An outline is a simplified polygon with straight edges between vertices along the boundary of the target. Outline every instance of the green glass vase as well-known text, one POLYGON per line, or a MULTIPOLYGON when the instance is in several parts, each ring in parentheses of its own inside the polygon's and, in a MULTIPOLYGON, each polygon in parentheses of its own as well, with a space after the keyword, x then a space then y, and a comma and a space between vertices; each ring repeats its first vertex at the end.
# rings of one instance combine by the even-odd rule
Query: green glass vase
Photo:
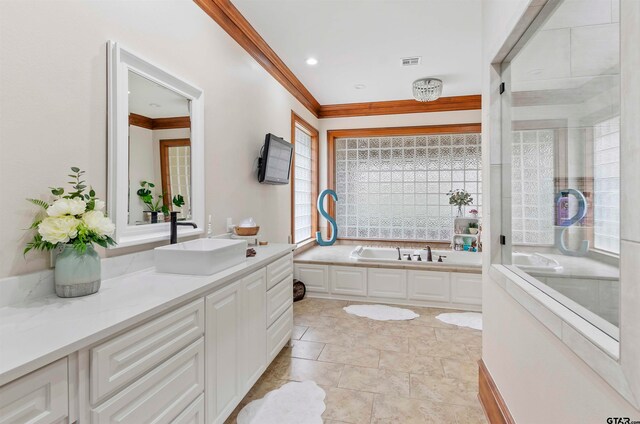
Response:
POLYGON ((92 245, 88 245, 86 251, 82 253, 77 252, 71 244, 66 244, 63 249, 58 255, 55 262, 54 281, 55 279, 55 291, 58 296, 64 298, 80 297, 95 293, 99 290, 101 282, 101 266, 100 257, 94 249, 92 245))

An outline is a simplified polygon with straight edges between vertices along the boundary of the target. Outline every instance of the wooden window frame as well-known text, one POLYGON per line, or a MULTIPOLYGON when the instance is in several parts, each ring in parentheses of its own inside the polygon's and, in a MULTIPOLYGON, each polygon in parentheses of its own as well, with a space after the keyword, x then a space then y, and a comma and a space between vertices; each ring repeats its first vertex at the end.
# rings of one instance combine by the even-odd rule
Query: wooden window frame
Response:
MULTIPOLYGON (((336 187, 335 141, 336 138, 382 137, 387 136, 412 136, 436 134, 450 134, 481 133, 481 123, 469 123, 467 124, 456 124, 425 126, 393 127, 370 128, 348 129, 339 129, 327 131, 327 150, 328 154, 327 163, 327 187, 335 191, 336 187)), ((336 217, 336 210, 335 203, 330 199, 328 202, 328 212, 332 217, 336 217)), ((347 240, 354 241, 362 240, 355 238, 350 238, 347 240)), ((331 227, 328 227, 328 233, 331 237, 331 227)), ((366 239, 366 241, 372 242, 377 240, 366 239)), ((380 241, 394 241, 385 239, 380 241)))
POLYGON ((171 147, 176 147, 191 146, 191 140, 188 138, 183 138, 179 139, 165 139, 159 141, 161 175, 161 184, 163 196, 163 204, 171 210, 172 196, 170 186, 170 171, 168 155, 168 149, 171 147))
POLYGON ((319 215, 315 205, 319 192, 319 131, 305 120, 292 111, 291 114, 291 142, 294 146, 294 151, 292 155, 291 168, 290 188, 291 192, 291 241, 295 244, 303 243, 312 239, 319 228, 319 215), (301 127, 311 136, 311 160, 312 164, 311 175, 311 209, 312 213, 311 222, 311 233, 308 238, 301 240, 295 240, 295 146, 295 135, 296 125, 301 127))

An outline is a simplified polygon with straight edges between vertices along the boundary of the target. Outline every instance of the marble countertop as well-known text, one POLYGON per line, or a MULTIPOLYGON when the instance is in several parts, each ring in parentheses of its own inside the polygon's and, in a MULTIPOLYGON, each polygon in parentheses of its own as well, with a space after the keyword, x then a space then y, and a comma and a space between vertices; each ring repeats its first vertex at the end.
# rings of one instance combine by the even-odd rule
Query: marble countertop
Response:
POLYGON ((395 262, 374 262, 362 261, 351 258, 350 254, 357 247, 352 245, 336 245, 332 246, 314 247, 294 256, 294 262, 299 263, 320 264, 363 267, 374 268, 387 268, 417 270, 424 270, 448 272, 475 273, 481 273, 482 268, 481 265, 468 265, 452 264, 433 262, 429 263, 423 262, 419 264, 413 264, 406 261, 397 263, 395 262))
POLYGON ((0 386, 65 356, 111 336, 116 333, 174 307, 204 295, 262 267, 293 250, 295 246, 286 244, 270 244, 254 248, 258 254, 244 263, 209 276, 196 276, 160 273, 150 269, 102 281, 101 290, 96 294, 79 298, 65 299, 50 295, 6 306, 0 307, 0 386))

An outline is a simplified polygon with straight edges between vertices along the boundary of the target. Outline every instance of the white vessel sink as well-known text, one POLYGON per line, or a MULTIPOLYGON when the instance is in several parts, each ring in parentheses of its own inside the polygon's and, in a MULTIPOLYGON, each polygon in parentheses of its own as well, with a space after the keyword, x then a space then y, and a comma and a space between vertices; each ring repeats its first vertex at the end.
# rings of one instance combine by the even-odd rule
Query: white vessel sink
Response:
POLYGON ((231 267, 245 262, 247 245, 246 240, 210 239, 205 238, 154 248, 155 267, 157 272, 196 275, 210 275, 231 267))

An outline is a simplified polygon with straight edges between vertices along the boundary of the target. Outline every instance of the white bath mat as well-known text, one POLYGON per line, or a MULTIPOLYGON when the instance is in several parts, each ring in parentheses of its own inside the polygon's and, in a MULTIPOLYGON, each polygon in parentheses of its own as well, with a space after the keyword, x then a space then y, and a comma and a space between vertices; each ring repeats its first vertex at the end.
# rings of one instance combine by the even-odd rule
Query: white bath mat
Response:
POLYGON ((383 305, 351 305, 343 308, 347 313, 380 321, 397 320, 409 320, 414 319, 420 316, 411 310, 383 305))
POLYGON ((448 324, 451 324, 463 327, 467 327, 478 330, 482 330, 482 314, 473 312, 465 312, 463 313, 445 313, 439 314, 436 318, 439 320, 448 324))
POLYGON ((278 389, 270 392, 261 399, 252 401, 241 410, 237 418, 237 424, 323 424, 321 416, 326 407, 324 401, 326 395, 325 391, 312 381, 303 382, 289 382, 278 389))

